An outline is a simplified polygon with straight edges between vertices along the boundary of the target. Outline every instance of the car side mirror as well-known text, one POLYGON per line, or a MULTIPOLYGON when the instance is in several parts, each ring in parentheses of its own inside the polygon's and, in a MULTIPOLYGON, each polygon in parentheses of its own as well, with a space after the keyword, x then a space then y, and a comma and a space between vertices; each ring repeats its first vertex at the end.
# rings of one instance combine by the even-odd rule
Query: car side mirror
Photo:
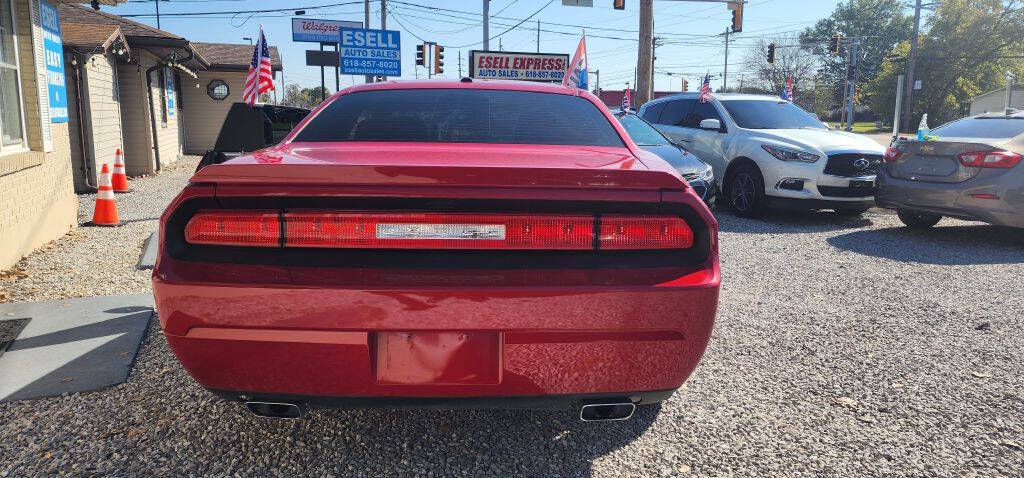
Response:
POLYGON ((721 130, 721 124, 720 120, 716 119, 705 119, 700 121, 699 126, 700 129, 711 130, 717 131, 721 130))

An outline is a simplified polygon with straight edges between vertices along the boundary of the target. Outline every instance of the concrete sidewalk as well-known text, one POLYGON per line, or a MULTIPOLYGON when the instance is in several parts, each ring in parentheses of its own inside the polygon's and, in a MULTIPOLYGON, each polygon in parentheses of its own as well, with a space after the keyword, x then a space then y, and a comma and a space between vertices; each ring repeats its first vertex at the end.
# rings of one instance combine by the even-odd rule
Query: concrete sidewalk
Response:
POLYGON ((101 296, 76 299, 0 304, 0 319, 32 318, 30 322, 0 358, 0 402, 90 391, 122 383, 126 380, 150 320, 154 316, 152 295, 147 293, 135 295, 101 296))

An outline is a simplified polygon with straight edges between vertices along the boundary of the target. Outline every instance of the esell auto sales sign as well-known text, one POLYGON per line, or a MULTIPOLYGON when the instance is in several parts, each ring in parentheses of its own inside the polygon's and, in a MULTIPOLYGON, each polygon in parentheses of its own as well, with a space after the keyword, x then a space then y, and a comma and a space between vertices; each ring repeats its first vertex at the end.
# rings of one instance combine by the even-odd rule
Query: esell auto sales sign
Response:
POLYGON ((545 81, 556 82, 561 81, 569 62, 569 55, 563 54, 487 51, 475 50, 470 52, 470 77, 484 79, 499 79, 545 81))

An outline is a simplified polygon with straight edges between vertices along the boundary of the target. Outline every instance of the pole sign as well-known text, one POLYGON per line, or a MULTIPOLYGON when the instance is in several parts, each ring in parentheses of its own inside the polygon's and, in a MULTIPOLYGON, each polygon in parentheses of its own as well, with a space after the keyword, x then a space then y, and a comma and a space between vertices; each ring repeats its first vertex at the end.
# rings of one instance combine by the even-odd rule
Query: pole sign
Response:
POLYGON ((500 79, 561 82, 569 62, 569 55, 565 54, 533 53, 472 50, 470 54, 469 65, 469 73, 471 78, 489 79, 500 79))
POLYGON ((338 40, 338 33, 340 29, 344 27, 355 28, 362 28, 362 22, 342 21, 302 18, 292 18, 292 29, 293 41, 302 42, 336 43, 338 40))
POLYGON ((339 61, 341 74, 366 75, 401 76, 400 43, 400 31, 341 27, 338 36, 340 55, 339 61))
POLYGON ((63 48, 59 14, 56 8, 45 0, 39 2, 43 40, 47 87, 48 91, 50 122, 55 123, 69 122, 66 89, 66 79, 63 58, 63 48))

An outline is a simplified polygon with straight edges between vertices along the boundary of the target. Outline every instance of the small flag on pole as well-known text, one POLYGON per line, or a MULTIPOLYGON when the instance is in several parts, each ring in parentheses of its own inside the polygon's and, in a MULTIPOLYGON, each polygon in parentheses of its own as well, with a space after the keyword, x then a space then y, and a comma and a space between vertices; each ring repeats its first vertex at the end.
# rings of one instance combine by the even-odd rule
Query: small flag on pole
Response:
POLYGON ((703 103, 707 103, 711 100, 710 75, 706 74, 702 83, 699 96, 699 101, 703 103))
POLYGON ((260 95, 268 91, 274 90, 273 78, 270 54, 262 28, 260 24, 259 37, 254 49, 243 92, 243 101, 252 106, 258 99, 260 95))
POLYGON ((624 111, 629 111, 631 108, 631 89, 627 88, 625 91, 620 107, 624 111))
POLYGON ((587 59, 585 37, 585 30, 575 53, 563 77, 562 86, 565 87, 577 88, 586 90, 588 88, 587 75, 587 70, 588 66, 587 59))
POLYGON ((790 102, 793 102, 793 80, 791 75, 787 75, 787 82, 785 99, 790 102))

